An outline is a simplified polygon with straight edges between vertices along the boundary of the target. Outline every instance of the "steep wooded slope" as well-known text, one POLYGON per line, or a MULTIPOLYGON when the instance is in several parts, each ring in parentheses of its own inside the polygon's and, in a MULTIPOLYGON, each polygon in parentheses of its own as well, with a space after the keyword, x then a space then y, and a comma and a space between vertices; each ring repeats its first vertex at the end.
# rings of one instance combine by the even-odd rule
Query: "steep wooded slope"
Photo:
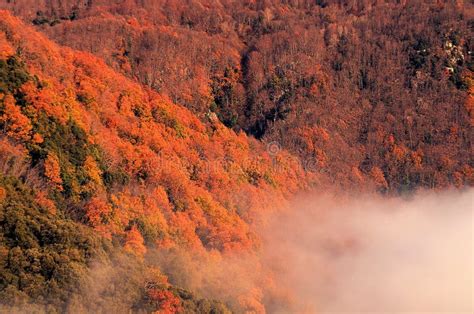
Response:
MULTIPOLYGON (((213 251, 213 257, 239 252, 251 253, 259 246, 259 240, 252 227, 259 224, 265 214, 283 207, 288 196, 307 187, 313 175, 305 171, 296 159, 284 151, 268 150, 258 141, 226 128, 210 113, 205 124, 187 110, 115 72, 94 56, 58 46, 5 11, 0 11, 0 220, 0 287, 2 303, 12 306, 32 302, 40 307, 47 304, 60 312, 73 306, 86 306, 86 311, 128 311, 131 307, 175 311, 179 309, 195 310, 200 307, 226 310, 222 304, 199 300, 183 291, 169 286, 159 270, 143 262, 148 250, 167 250, 180 249, 201 254, 213 251), (128 283, 114 282, 111 288, 97 289, 102 295, 89 301, 79 296, 90 288, 79 283, 88 278, 94 263, 117 266, 117 271, 127 272, 128 283), (71 304, 68 300, 75 295, 80 299, 71 304), (112 300, 118 298, 122 303, 107 302, 107 296, 112 300)), ((123 276, 116 272, 112 280, 123 276)), ((100 284, 95 276, 91 284, 100 284)))
POLYGON ((203 119, 210 109, 228 126, 237 130, 241 129, 267 142, 276 141, 318 169, 327 182, 346 188, 369 185, 374 181, 380 191, 401 192, 421 187, 429 188, 472 185, 473 175, 470 146, 472 142, 472 116, 465 104, 472 84, 473 6, 469 1, 282 1, 278 0, 240 1, 227 0, 221 1, 97 1, 3 1, 2 6, 21 16, 59 43, 96 54, 116 69, 185 105, 203 119))

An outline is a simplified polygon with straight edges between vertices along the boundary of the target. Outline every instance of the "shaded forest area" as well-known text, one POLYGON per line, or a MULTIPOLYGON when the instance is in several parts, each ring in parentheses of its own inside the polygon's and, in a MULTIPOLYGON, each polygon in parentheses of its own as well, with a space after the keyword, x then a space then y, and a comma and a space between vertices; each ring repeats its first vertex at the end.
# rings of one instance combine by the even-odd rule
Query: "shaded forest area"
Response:
POLYGON ((214 112, 225 125, 236 130, 241 130, 266 142, 277 142, 317 170, 325 182, 347 188, 375 182, 379 191, 402 192, 418 187, 426 188, 471 185, 473 180, 471 153, 472 130, 473 8, 469 1, 229 1, 114 1, 100 1, 3 1, 1 7, 8 8, 60 44, 96 54, 117 70, 170 97, 173 101, 186 106, 204 120, 209 112, 214 112))

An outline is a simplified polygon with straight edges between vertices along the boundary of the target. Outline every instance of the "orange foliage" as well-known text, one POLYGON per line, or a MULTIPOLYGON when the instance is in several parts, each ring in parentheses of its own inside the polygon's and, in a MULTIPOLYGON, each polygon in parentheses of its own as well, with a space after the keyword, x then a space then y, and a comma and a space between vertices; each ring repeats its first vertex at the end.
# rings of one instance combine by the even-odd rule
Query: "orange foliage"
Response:
MULTIPOLYGON (((364 111, 352 102, 328 102, 325 112, 320 105, 309 106, 304 101, 283 121, 272 117, 275 130, 291 133, 288 137, 276 138, 301 156, 302 161, 278 146, 276 150, 270 149, 261 142, 223 126, 215 113, 202 114, 203 122, 189 110, 174 102, 183 102, 196 112, 207 112, 213 99, 211 87, 213 76, 219 79, 218 89, 232 88, 236 94, 245 94, 240 52, 243 44, 231 44, 223 39, 210 40, 206 32, 192 38, 187 27, 157 26, 145 20, 141 25, 135 18, 124 19, 124 29, 134 36, 148 38, 150 58, 139 58, 144 65, 131 64, 126 44, 117 45, 114 37, 102 39, 113 42, 113 49, 99 49, 112 65, 117 63, 121 70, 140 79, 146 87, 110 69, 104 61, 86 53, 60 47, 4 11, 0 11, 0 58, 19 50, 33 79, 23 85, 20 89, 29 108, 28 118, 11 95, 2 95, 3 114, 0 118, 9 139, 21 142, 21 148, 44 143, 45 139, 32 131, 32 120, 41 112, 61 122, 74 121, 86 135, 88 143, 94 144, 104 157, 101 162, 88 154, 81 165, 90 182, 83 188, 87 195, 82 201, 86 222, 105 237, 117 236, 123 240, 125 250, 140 257, 146 253, 148 244, 164 248, 178 247, 193 251, 226 254, 233 252, 253 252, 259 245, 259 238, 253 231, 269 217, 269 213, 284 208, 289 196, 324 180, 345 184, 361 185, 371 180, 378 190, 385 191, 408 164, 417 175, 423 172, 425 154, 432 152, 421 144, 417 147, 399 139, 398 133, 411 134, 414 123, 409 122, 406 130, 390 130, 387 126, 396 122, 395 114, 383 108, 396 106, 373 105, 369 100, 360 105, 373 115, 375 122, 367 126, 361 124, 364 111), (230 63, 235 71, 224 77, 210 68, 227 69, 230 63), (162 51, 156 38, 176 46, 162 51), (202 43, 210 45, 205 49, 189 49, 202 43), (313 165, 328 174, 313 173, 313 165), (371 154, 371 163, 364 164, 364 157, 371 154), (186 55, 174 53, 182 48, 186 55), (118 52, 117 60, 108 60, 118 52), (202 65, 206 63, 212 64, 209 69, 202 65)), ((292 52, 297 62, 292 62, 290 54, 273 51, 279 47, 298 47, 288 44, 293 38, 305 45, 324 42, 323 32, 299 27, 286 34, 282 33, 262 37, 248 55, 249 92, 255 91, 257 103, 264 107, 255 110, 274 109, 276 102, 299 102, 307 92, 311 104, 319 98, 325 101, 334 84, 326 68, 316 63, 313 53, 292 52), (281 61, 299 69, 281 75, 276 63, 281 61), (313 34, 322 40, 308 40, 313 34), (300 95, 293 99, 292 93, 300 95)), ((474 172, 472 167, 458 162, 457 156, 434 150, 434 166, 445 169, 446 173, 438 172, 428 179, 441 186, 448 185, 448 177, 452 176, 454 185, 472 184, 474 172)), ((181 310, 179 299, 168 290, 150 289, 147 295, 160 306, 160 313, 175 313, 181 310)), ((44 161, 44 174, 53 189, 64 191, 58 155, 50 153, 44 161)), ((257 313, 263 313, 264 290, 255 287, 239 299, 243 307, 257 313)), ((39 204, 54 213, 56 208, 45 192, 35 194, 39 204)), ((451 126, 447 129, 454 146, 460 140, 461 127, 451 126)), ((11 149, 11 145, 2 140, 0 152, 24 157, 25 153, 11 149)), ((90 23, 101 23, 101 18, 116 19, 113 14, 104 14, 100 19, 91 17, 90 23)), ((346 99, 361 98, 363 90, 353 94, 347 91, 346 99)), ((472 94, 465 104, 472 117, 472 94)), ((272 14, 267 11, 261 23, 270 23, 272 14)), ((279 14, 290 14, 291 9, 284 7, 279 14)), ((5 158, 2 153, 0 160, 5 164, 10 163, 5 158)), ((248 25, 238 25, 244 33, 248 25)), ((6 194, 0 190, 0 201, 6 194)), ((273 140, 270 133, 264 140, 273 140)))
POLYGON ((37 144, 41 144, 44 140, 40 134, 36 133, 35 133, 32 138, 33 143, 37 144))
POLYGON ((48 210, 51 214, 55 214, 57 213, 57 209, 55 203, 50 199, 49 199, 44 191, 38 191, 35 196, 35 200, 39 205, 48 210))
POLYGON ((38 111, 45 111, 47 114, 55 117, 59 120, 64 123, 67 121, 69 115, 68 114, 65 107, 67 101, 58 96, 61 87, 54 82, 47 82, 47 80, 42 88, 38 88, 34 82, 28 82, 24 84, 21 88, 22 93, 23 93, 26 100, 38 111))
POLYGON ((105 201, 97 197, 93 197, 85 206, 86 214, 90 224, 94 227, 99 226, 107 221, 107 217, 108 218, 112 212, 110 205, 105 201))
POLYGON ((388 188, 388 184, 383 173, 381 169, 377 167, 373 167, 370 172, 370 174, 372 178, 378 189, 386 189, 388 188))
POLYGON ((22 113, 20 107, 16 106, 14 98, 10 95, 6 95, 3 100, 4 114, 0 118, 0 123, 4 124, 7 135, 13 138, 22 141, 27 141, 30 137, 30 132, 32 128, 30 120, 22 113))
POLYGON ((148 295, 151 300, 159 304, 159 310, 153 313, 162 314, 173 314, 181 312, 181 303, 179 299, 171 292, 167 290, 151 289, 148 291, 148 295))
POLYGON ((249 313, 262 314, 266 313, 265 308, 262 303, 263 294, 261 290, 256 288, 255 288, 250 291, 249 295, 242 296, 239 298, 239 302, 243 308, 247 309, 246 313, 249 313))
POLYGON ((135 226, 133 226, 126 234, 126 241, 124 247, 125 250, 138 256, 141 257, 146 253, 146 246, 145 248, 143 237, 135 226))
POLYGON ((13 48, 8 42, 6 39, 6 34, 2 32, 0 34, 0 58, 5 59, 10 56, 14 54, 14 52, 13 48))
POLYGON ((0 187, 0 202, 1 202, 5 199, 7 195, 6 190, 2 187, 0 187))
POLYGON ((58 157, 53 153, 49 153, 44 163, 44 172, 46 177, 53 186, 60 191, 64 190, 63 189, 62 184, 63 182, 61 176, 61 171, 58 157))
POLYGON ((102 181, 101 177, 102 173, 93 157, 89 156, 87 156, 85 161, 84 164, 84 168, 89 177, 95 184, 100 185, 102 181))

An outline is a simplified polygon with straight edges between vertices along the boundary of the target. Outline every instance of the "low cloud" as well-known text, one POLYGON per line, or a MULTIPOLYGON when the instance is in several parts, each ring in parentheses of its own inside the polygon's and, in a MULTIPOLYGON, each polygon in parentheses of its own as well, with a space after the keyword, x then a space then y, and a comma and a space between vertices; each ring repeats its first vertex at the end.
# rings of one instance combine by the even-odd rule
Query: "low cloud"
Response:
POLYGON ((274 219, 264 233, 264 264, 271 268, 279 285, 286 287, 292 295, 294 303, 285 303, 277 299, 268 299, 266 304, 267 312, 350 313, 473 313, 473 203, 474 189, 462 192, 456 191, 439 193, 431 192, 419 193, 409 198, 349 197, 324 196, 320 197, 305 197, 296 202, 292 210, 274 219))
MULTIPOLYGON (((323 194, 300 197, 294 201, 291 210, 271 214, 266 220, 265 227, 255 228, 261 239, 260 249, 255 253, 236 252, 225 254, 215 251, 193 251, 181 249, 152 250, 147 254, 145 264, 158 267, 168 278, 170 283, 193 292, 199 298, 215 299, 224 302, 236 313, 473 313, 473 224, 473 205, 474 189, 463 191, 421 192, 406 198, 388 198, 374 195, 344 196, 337 194, 323 194)), ((113 261, 94 264, 76 287, 80 293, 71 298, 66 311, 72 313, 109 312, 126 313, 138 298, 146 267, 130 256, 117 253, 113 261)), ((42 313, 45 307, 28 304, 18 308, 0 308, 0 312, 17 313, 42 313)))

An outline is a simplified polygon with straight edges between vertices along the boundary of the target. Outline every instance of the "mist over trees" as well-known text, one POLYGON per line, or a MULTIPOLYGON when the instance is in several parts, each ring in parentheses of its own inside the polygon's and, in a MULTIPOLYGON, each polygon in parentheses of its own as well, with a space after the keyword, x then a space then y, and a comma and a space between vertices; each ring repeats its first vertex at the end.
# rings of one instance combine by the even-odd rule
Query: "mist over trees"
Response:
MULTIPOLYGON (((290 198, 305 192, 387 196, 413 196, 420 190, 464 189, 474 184, 472 142, 474 118, 473 73, 474 6, 468 1, 296 0, 126 0, 22 1, 0 0, 0 310, 50 312, 198 312, 211 313, 246 312, 264 313, 273 309, 295 309, 294 288, 277 283, 276 271, 262 257, 264 242, 259 232, 279 213, 291 212, 290 198)), ((351 242, 329 243, 327 251, 352 249, 351 242)))

